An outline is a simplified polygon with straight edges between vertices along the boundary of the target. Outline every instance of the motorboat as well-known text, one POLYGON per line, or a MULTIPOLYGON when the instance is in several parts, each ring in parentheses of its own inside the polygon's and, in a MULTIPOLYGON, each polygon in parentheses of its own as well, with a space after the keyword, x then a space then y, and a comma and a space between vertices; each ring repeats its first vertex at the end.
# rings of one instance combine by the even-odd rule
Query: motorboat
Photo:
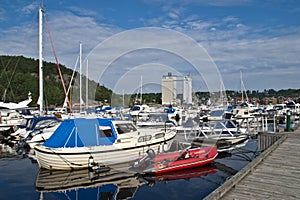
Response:
POLYGON ((24 124, 17 130, 13 133, 10 134, 10 139, 12 143, 17 144, 21 147, 25 145, 25 146, 29 145, 30 148, 32 148, 37 144, 45 142, 53 133, 56 128, 58 127, 61 122, 62 121, 54 116, 36 116, 38 117, 33 117, 24 119, 24 124))
POLYGON ((167 127, 157 129, 137 128, 132 121, 128 121, 112 118, 76 118, 72 119, 67 119, 62 122, 47 141, 34 147, 38 164, 41 168, 63 170, 71 170, 75 169, 88 168, 90 162, 99 163, 106 165, 112 165, 132 161, 145 154, 147 150, 151 148, 159 152, 160 151, 168 150, 170 148, 172 141, 176 134, 174 130, 167 127))
POLYGON ((147 154, 143 157, 134 162, 133 166, 139 173, 144 174, 153 174, 158 175, 186 169, 189 169, 206 165, 212 162, 216 158, 218 154, 216 146, 209 146, 207 147, 189 148, 179 151, 170 152, 157 154, 152 150, 148 150, 147 154))
POLYGON ((191 144, 193 147, 206 146, 214 145, 217 147, 217 151, 220 152, 228 152, 244 146, 248 143, 249 139, 250 139, 248 134, 222 134, 218 135, 211 135, 208 137, 198 137, 194 138, 191 144))
POLYGON ((28 105, 32 100, 31 94, 29 91, 28 95, 28 99, 22 101, 18 103, 2 101, 0 101, 0 133, 2 132, 6 132, 15 128, 21 125, 23 118, 22 111, 27 110, 28 112, 28 105))
POLYGON ((29 134, 25 140, 24 141, 25 143, 29 145, 31 149, 33 149, 35 145, 43 143, 49 138, 58 127, 60 125, 61 121, 55 121, 57 122, 50 123, 48 126, 41 129, 35 129, 29 133, 29 134))
POLYGON ((166 113, 160 113, 156 112, 158 113, 141 113, 137 116, 139 116, 136 122, 135 122, 137 126, 142 127, 158 127, 171 126, 175 126, 175 124, 174 122, 169 120, 168 118, 168 114, 166 113))
POLYGON ((237 127, 231 120, 226 120, 224 121, 219 121, 214 124, 208 123, 201 124, 201 126, 193 127, 191 126, 190 130, 185 130, 185 132, 177 134, 176 139, 188 143, 200 143, 202 146, 203 142, 201 141, 210 141, 208 145, 216 145, 219 152, 239 147, 236 145, 240 145, 248 140, 249 136, 246 128, 237 127))

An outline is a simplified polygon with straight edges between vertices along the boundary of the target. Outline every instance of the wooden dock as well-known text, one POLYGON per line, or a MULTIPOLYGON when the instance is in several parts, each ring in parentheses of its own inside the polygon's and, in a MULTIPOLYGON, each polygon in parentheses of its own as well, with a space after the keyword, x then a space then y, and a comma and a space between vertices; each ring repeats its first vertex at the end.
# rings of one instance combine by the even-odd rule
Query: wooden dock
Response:
POLYGON ((288 133, 284 133, 284 136, 272 145, 269 149, 265 151, 235 175, 228 180, 221 186, 205 198, 206 200, 217 199, 292 199, 300 199, 300 130, 299 127, 296 131, 288 133))

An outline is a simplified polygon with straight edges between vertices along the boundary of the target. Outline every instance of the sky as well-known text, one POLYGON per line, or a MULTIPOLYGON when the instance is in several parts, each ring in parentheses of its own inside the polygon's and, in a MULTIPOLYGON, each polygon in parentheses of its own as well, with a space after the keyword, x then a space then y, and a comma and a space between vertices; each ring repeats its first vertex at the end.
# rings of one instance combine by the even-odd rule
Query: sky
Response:
MULTIPOLYGON (((32 0, 1 0, 0 9, 0 55, 21 55, 32 58, 38 59, 38 8, 43 5, 48 27, 44 21, 44 61, 55 62, 48 36, 48 30, 50 32, 59 62, 69 68, 78 70, 79 43, 82 42, 82 55, 85 68, 83 73, 113 90, 127 92, 137 91, 141 83, 145 84, 144 92, 161 92, 161 78, 169 72, 179 76, 191 75, 193 79, 193 91, 205 90, 210 87, 205 85, 205 79, 210 79, 209 83, 220 76, 226 90, 241 90, 241 79, 246 90, 283 89, 300 89, 300 1, 294 0, 267 0, 263 1, 255 0, 172 0, 168 1, 158 0, 112 0, 108 1, 100 0, 95 1, 87 0, 46 0, 42 1, 32 0), (196 44, 200 47, 194 49, 190 47, 196 44), (215 74, 211 78, 208 71, 215 74)), ((220 84, 217 80, 216 85, 220 84)))

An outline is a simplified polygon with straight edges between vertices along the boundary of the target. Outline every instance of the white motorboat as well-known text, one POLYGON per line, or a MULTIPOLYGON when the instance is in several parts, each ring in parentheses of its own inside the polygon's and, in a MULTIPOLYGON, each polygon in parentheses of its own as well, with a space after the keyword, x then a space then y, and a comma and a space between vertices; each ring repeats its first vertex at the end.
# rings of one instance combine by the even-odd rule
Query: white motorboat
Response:
POLYGON ((132 121, 127 121, 114 119, 92 118, 76 118, 72 119, 64 120, 47 141, 41 145, 36 145, 34 148, 39 166, 42 168, 50 169, 67 170, 87 168, 91 159, 96 163, 100 163, 106 165, 112 165, 132 161, 145 154, 147 150, 151 148, 158 151, 168 150, 172 141, 176 134, 175 130, 166 127, 164 128, 155 129, 141 128, 137 129, 134 125, 132 121))

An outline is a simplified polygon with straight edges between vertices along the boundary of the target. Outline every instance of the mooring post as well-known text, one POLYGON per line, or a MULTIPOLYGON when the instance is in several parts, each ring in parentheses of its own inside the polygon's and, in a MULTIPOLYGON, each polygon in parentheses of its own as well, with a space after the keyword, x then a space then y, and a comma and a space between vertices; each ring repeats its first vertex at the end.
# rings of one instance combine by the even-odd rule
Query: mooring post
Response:
POLYGON ((291 114, 290 110, 287 110, 286 125, 286 131, 289 132, 290 132, 291 128, 291 114))

